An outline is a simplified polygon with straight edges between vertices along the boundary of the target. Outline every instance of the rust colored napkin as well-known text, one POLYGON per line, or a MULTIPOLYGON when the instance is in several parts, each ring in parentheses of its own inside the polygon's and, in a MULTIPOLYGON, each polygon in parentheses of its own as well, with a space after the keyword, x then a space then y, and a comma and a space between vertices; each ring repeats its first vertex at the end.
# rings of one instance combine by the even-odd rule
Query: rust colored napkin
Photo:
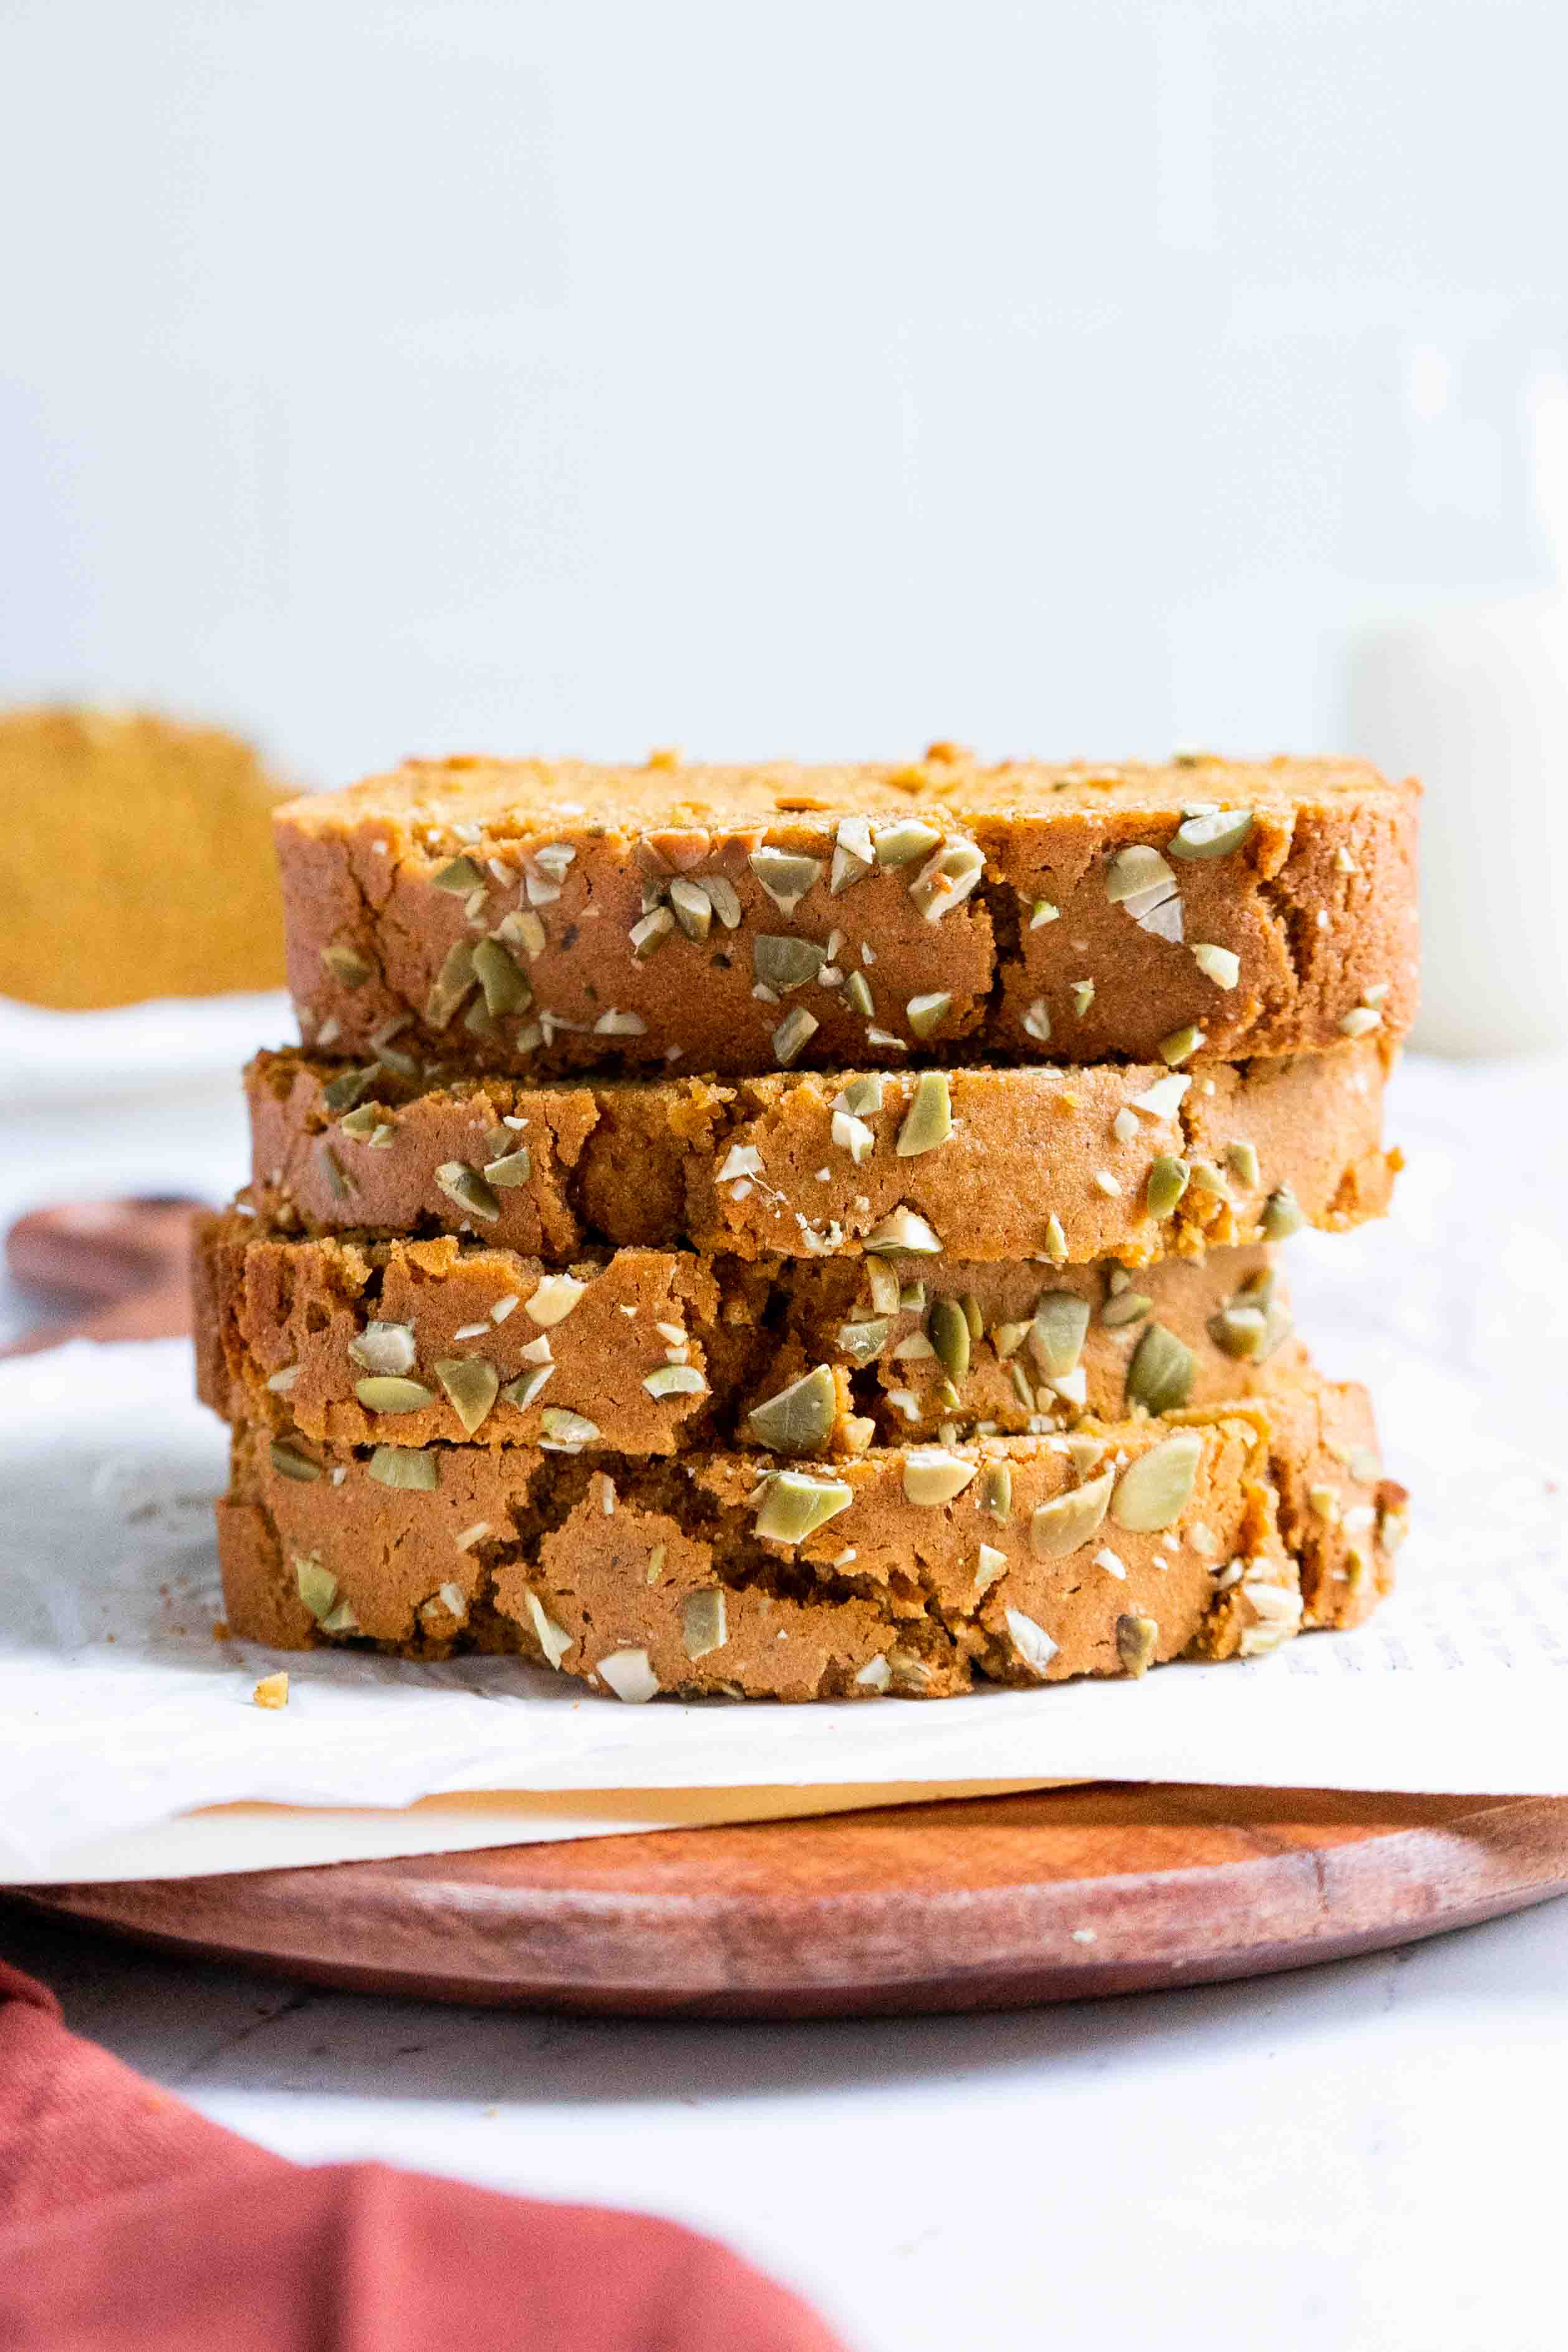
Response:
POLYGON ((369 2164, 301 2168, 213 2124, 66 2029, 52 1994, 0 1962, 0 2346, 7 2352, 844 2352, 840 2341, 796 2299, 716 2243, 667 2222, 608 2210, 537 2202, 369 2164))

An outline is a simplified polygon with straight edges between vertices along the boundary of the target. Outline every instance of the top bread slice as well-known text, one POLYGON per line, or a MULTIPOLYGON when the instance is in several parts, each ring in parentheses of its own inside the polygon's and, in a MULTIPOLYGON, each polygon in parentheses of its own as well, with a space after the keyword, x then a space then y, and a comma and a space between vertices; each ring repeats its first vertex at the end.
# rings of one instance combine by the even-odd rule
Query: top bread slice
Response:
POLYGON ((1416 835, 1419 790, 1356 761, 1180 758, 1168 765, 984 764, 940 744, 912 766, 687 766, 659 753, 642 768, 465 759, 413 763, 338 793, 293 801, 277 817, 291 984, 308 1045, 353 1055, 395 1033, 453 1066, 542 1079, 583 1067, 746 1075, 785 1067, 945 1061, 1230 1060, 1309 1053, 1377 1031, 1397 1037, 1413 1018, 1416 974, 1416 835))

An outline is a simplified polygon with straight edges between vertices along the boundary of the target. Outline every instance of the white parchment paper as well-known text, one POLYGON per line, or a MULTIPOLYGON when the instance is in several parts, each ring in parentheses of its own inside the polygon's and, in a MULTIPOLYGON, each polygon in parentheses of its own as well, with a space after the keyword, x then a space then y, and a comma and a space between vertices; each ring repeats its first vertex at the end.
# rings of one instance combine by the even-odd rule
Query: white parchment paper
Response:
POLYGON ((1392 1224, 1291 1245, 1299 1318, 1326 1371, 1372 1381, 1391 1469, 1416 1496, 1399 1595, 1359 1633, 1306 1637, 1257 1664, 1166 1667, 1139 1682, 1089 1683, 923 1704, 628 1706, 517 1661, 481 1659, 434 1667, 325 1652, 286 1657, 212 1637, 220 1605, 208 1507, 224 1481, 225 1433, 193 1401, 184 1344, 70 1348, 0 1366, 0 1881, 48 1874, 72 1852, 217 1803, 388 1809, 456 1791, 722 1791, 821 1788, 1114 1778, 1441 1790, 1568 1791, 1568 1570, 1563 1547, 1562 1338, 1568 1272, 1551 1131, 1563 1072, 1534 1066, 1504 1072, 1424 1064, 1402 1073, 1395 1118, 1413 1159, 1392 1224), (258 1711, 249 1698, 258 1675, 283 1664, 292 1677, 287 1710, 258 1711), (1509 1180, 1500 1177, 1499 1141, 1528 1131, 1542 1150, 1508 1155, 1509 1180))

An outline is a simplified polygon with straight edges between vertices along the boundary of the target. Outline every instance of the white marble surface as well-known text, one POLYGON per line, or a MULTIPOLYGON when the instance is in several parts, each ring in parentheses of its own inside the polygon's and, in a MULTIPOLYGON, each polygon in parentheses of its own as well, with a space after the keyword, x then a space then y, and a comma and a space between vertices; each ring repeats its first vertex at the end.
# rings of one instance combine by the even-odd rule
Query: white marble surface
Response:
MULTIPOLYGON (((225 1969, 177 1964, 0 1912, 0 1950, 57 1987, 72 2023, 226 2124, 306 2161, 372 2156, 527 2192, 642 2206, 716 2231, 810 2294, 862 2352, 1134 2346, 1197 2352, 1541 2352, 1562 2342, 1558 2118, 1568 2104, 1568 1902, 1401 1952, 1255 1983, 1000 2017, 799 2027, 582 2024, 293 1991, 225 1969)), ((1454 1125, 1473 1138, 1478 1163, 1529 1122, 1561 1132, 1560 1085, 1479 1069, 1455 1077, 1449 1134, 1428 1132, 1431 1087, 1404 1093, 1396 1125, 1418 1150, 1395 1230, 1301 1249, 1295 1280, 1305 1323, 1332 1322, 1333 1368, 1379 1378, 1392 1331, 1420 1323, 1467 1397, 1480 1397, 1521 1345, 1521 1318, 1488 1310, 1494 1269, 1507 1268, 1506 1296, 1548 1295, 1562 1256, 1548 1176, 1524 1189, 1510 1233, 1487 1232, 1460 1213, 1454 1125), (1419 1231, 1451 1217, 1471 1311, 1409 1293, 1396 1275, 1419 1231), (1359 1296, 1365 1333, 1347 1361, 1343 1334, 1359 1296)), ((0 1218, 47 1194, 175 1185, 217 1195, 236 1179, 242 1148, 237 1097, 229 1088, 0 1125, 0 1218)), ((1560 1455, 1563 1382, 1552 1380, 1546 1318, 1538 1380, 1520 1398, 1521 1438, 1560 1455)), ((0 1331, 22 1319, 16 1297, 0 1301, 0 1331)))

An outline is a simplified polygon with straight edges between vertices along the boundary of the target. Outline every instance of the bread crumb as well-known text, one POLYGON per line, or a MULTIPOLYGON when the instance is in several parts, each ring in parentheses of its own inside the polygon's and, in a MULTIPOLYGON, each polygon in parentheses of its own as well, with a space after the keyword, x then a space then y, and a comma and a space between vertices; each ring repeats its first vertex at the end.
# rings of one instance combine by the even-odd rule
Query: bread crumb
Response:
POLYGON ((257 1684, 253 1694, 253 1703, 257 1706, 269 1709, 278 1709, 287 1706, 288 1699, 289 1677, 286 1671, 261 1679, 257 1684))

